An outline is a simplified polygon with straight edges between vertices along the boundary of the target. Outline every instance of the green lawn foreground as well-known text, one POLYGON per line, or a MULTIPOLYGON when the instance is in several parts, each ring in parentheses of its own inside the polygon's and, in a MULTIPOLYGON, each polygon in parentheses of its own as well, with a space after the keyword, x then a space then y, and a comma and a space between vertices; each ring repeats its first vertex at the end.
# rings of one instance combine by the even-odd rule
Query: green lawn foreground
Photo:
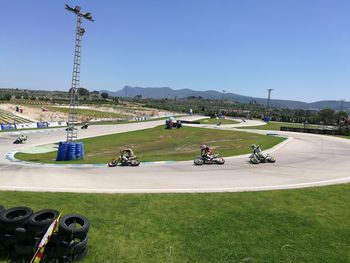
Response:
MULTIPOLYGON (((279 131, 281 127, 287 127, 300 128, 304 128, 304 124, 298 123, 279 122, 274 122, 270 121, 265 125, 256 126, 238 127, 238 129, 248 129, 267 130, 277 130, 279 131)), ((307 124, 306 124, 305 128, 319 128, 319 125, 307 124)))
POLYGON ((207 118, 198 120, 200 123, 201 124, 215 124, 215 125, 221 122, 221 124, 238 124, 239 122, 234 120, 228 119, 222 119, 210 118, 207 118))
POLYGON ((22 160, 47 163, 106 163, 119 154, 119 150, 126 147, 131 147, 135 153, 143 161, 154 161, 173 160, 177 161, 194 159, 200 152, 199 148, 201 144, 206 144, 212 147, 214 151, 223 156, 230 156, 249 153, 251 144, 259 144, 264 149, 270 148, 284 140, 284 138, 237 131, 230 131, 192 127, 183 127, 179 129, 166 130, 163 125, 154 128, 91 138, 83 139, 85 151, 85 159, 73 161, 57 162, 55 160, 57 152, 53 152, 37 154, 17 153, 15 157, 22 160))
POLYGON ((257 192, 230 193, 190 194, 95 194, 6 192, 0 192, 0 204, 8 208, 16 206, 29 206, 36 211, 47 208, 53 208, 64 213, 78 213, 86 216, 91 222, 89 234, 89 254, 82 263, 97 262, 111 263, 116 262, 174 262, 188 263, 197 262, 205 263, 222 262, 257 262, 278 263, 282 262, 347 263, 350 258, 350 184, 333 186, 292 190, 257 192))

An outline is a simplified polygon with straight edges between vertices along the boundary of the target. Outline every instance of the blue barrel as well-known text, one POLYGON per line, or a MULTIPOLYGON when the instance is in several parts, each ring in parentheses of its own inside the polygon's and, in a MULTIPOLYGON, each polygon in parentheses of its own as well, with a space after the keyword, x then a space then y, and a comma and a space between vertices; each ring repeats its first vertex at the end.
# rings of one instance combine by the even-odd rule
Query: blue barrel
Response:
POLYGON ((59 147, 58 149, 56 161, 62 161, 67 160, 68 143, 66 142, 59 142, 59 147))
POLYGON ((77 142, 76 145, 75 151, 75 155, 76 159, 83 159, 84 157, 84 146, 82 142, 77 142))
POLYGON ((74 142, 69 142, 68 144, 67 159, 68 160, 75 160, 76 154, 75 156, 76 148, 76 143, 74 142))

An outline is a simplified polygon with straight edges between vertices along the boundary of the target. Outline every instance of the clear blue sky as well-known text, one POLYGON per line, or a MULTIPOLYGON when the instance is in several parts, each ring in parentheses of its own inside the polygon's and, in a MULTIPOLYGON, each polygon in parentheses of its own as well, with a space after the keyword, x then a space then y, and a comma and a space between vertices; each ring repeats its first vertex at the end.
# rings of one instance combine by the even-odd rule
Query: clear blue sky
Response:
POLYGON ((327 99, 350 99, 350 1, 346 0, 172 0, 66 1, 30 0, 0 0, 0 87, 68 90, 70 86, 73 55, 75 18, 72 14, 64 10, 64 4, 81 5, 83 11, 91 11, 96 22, 84 22, 86 33, 83 39, 81 81, 81 86, 93 90, 119 90, 125 85, 148 87, 160 87, 167 86, 175 89, 188 88, 198 90, 213 89, 253 96, 266 97, 266 89, 274 88, 273 98, 313 101, 327 99))

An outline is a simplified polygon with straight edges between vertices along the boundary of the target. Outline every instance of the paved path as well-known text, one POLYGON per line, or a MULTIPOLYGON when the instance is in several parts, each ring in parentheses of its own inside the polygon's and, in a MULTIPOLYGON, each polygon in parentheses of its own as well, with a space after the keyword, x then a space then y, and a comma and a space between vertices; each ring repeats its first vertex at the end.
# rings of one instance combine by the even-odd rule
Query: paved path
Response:
MULTIPOLYGON (((104 166, 98 167, 87 167, 53 166, 32 164, 28 165, 9 161, 5 156, 8 152, 17 150, 24 147, 24 145, 13 145, 12 141, 19 135, 11 133, 0 133, 0 190, 37 191, 117 193, 198 192, 223 192, 246 191, 297 188, 350 182, 350 140, 327 136, 297 133, 277 132, 278 134, 289 137, 287 141, 271 150, 278 160, 275 164, 268 164, 252 165, 247 162, 247 155, 226 158, 226 163, 222 166, 215 165, 198 167, 193 165, 193 161, 166 163, 142 164, 138 167, 121 167, 109 168, 104 166)), ((79 130, 79 137, 82 138, 141 129, 155 127, 165 121, 148 122, 127 124, 92 126, 87 130, 79 130)), ((65 139, 65 129, 55 129, 42 132, 31 132, 30 137, 25 147, 29 147, 56 142, 65 139)), ((218 129, 234 129, 235 125, 222 126, 218 129)), ((263 131, 251 130, 264 134, 270 131, 263 131)), ((248 125, 258 124, 247 121, 248 125)), ((185 117, 189 119, 194 119, 197 117, 185 117)))

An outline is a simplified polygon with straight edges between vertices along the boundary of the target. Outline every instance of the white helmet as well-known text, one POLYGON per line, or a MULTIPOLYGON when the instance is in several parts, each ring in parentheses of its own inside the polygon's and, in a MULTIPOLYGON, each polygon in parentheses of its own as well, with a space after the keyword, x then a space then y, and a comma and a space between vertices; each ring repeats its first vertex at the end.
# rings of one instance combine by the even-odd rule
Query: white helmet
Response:
POLYGON ((201 145, 200 149, 203 150, 207 148, 207 146, 205 145, 201 145))

